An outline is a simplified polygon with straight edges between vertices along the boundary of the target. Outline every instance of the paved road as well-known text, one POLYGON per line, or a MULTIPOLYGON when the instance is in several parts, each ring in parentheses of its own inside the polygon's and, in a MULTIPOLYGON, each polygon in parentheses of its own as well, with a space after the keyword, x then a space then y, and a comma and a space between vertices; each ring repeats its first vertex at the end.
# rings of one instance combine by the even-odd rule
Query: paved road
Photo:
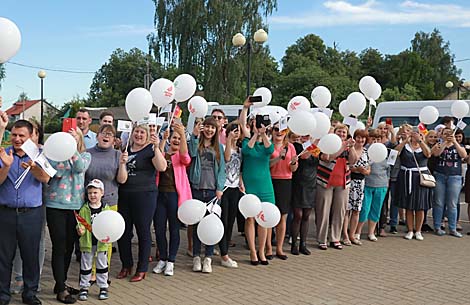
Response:
MULTIPOLYGON (((232 257, 239 262, 239 269, 226 269, 220 266, 220 258, 214 257, 213 274, 195 273, 191 271, 192 259, 184 255, 186 247, 186 232, 181 230, 182 242, 173 278, 150 273, 144 281, 137 283, 114 279, 120 268, 118 253, 113 256, 111 276, 110 300, 100 302, 97 298, 98 290, 96 286, 92 287, 88 304, 269 304, 440 304, 470 304, 468 290, 470 286, 470 237, 466 236, 462 239, 449 236, 440 237, 430 234, 425 234, 425 241, 409 241, 402 239, 405 227, 399 227, 399 234, 380 239, 376 243, 365 241, 363 246, 346 247, 341 251, 330 248, 326 252, 316 249, 313 238, 309 239, 309 244, 312 249, 312 256, 290 256, 286 262, 275 258, 268 266, 250 266, 247 250, 242 246, 244 242, 239 235, 235 239, 237 245, 232 252, 232 257)), ((59 304, 52 293, 53 281, 50 265, 50 249, 46 255, 45 269, 42 279, 42 291, 39 295, 44 304, 59 304)), ((70 284, 77 284, 79 265, 74 262, 69 273, 70 284)), ((20 296, 15 296, 11 304, 21 304, 20 296)), ((465 222, 464 232, 470 231, 470 226, 465 222)), ((286 242, 285 249, 289 249, 286 242)))

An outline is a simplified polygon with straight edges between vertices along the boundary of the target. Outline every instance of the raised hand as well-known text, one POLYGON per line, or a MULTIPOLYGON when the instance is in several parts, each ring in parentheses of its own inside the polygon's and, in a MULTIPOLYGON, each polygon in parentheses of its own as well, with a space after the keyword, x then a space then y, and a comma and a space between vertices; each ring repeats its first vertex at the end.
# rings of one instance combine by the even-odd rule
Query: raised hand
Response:
POLYGON ((13 153, 13 149, 11 150, 10 151, 8 155, 3 147, 0 147, 0 159, 2 162, 4 167, 10 167, 12 164, 14 160, 13 153))

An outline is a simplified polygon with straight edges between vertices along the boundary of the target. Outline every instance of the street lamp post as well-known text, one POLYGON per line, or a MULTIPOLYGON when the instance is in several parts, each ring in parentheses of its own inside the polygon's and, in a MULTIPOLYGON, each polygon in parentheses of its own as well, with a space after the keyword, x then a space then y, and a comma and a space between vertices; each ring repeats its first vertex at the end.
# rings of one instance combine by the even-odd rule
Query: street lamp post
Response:
MULTIPOLYGON (((466 81, 462 83, 459 82, 457 86, 457 100, 461 99, 460 98, 460 89, 462 88, 466 90, 466 91, 470 91, 470 81, 466 81)), ((450 89, 453 88, 454 84, 452 81, 447 81, 445 85, 446 87, 446 88, 450 89)))
POLYGON ((42 70, 41 69, 38 73, 38 77, 40 78, 41 82, 41 105, 40 109, 41 115, 40 113, 41 118, 40 119, 41 129, 44 130, 43 119, 44 112, 43 111, 43 105, 44 101, 43 94, 43 83, 44 79, 46 76, 46 72, 42 70))
POLYGON ((263 43, 267 41, 268 37, 267 33, 262 29, 258 29, 255 33, 253 37, 253 41, 249 38, 247 41, 244 35, 240 33, 235 34, 232 39, 232 44, 239 49, 242 54, 247 54, 247 70, 246 91, 246 95, 248 96, 250 95, 251 67, 251 55, 260 51, 261 47, 260 47, 263 43), (252 41, 256 42, 259 45, 256 48, 252 41))

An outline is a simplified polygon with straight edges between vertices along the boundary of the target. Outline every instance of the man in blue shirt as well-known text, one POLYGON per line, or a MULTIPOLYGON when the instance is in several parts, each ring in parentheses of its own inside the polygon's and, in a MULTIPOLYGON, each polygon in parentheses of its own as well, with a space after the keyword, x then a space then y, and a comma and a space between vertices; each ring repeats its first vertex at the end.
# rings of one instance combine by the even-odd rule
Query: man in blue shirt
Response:
POLYGON ((49 176, 27 156, 20 146, 32 136, 33 128, 31 123, 25 120, 20 120, 14 123, 11 132, 11 138, 12 146, 5 148, 0 148, 0 267, 0 305, 10 303, 10 283, 13 259, 18 245, 23 262, 23 271, 24 289, 22 295, 23 304, 40 305, 41 301, 36 296, 39 281, 40 269, 38 256, 39 252, 39 246, 43 224, 42 197, 42 183, 49 182, 49 176), (28 166, 32 167, 19 188, 15 190, 15 182, 28 166))
POLYGON ((95 146, 97 142, 96 137, 96 133, 90 130, 89 127, 92 122, 92 119, 88 111, 88 110, 81 108, 83 109, 79 109, 76 115, 77 125, 77 127, 79 127, 83 134, 84 138, 84 143, 87 149, 91 148, 95 146))

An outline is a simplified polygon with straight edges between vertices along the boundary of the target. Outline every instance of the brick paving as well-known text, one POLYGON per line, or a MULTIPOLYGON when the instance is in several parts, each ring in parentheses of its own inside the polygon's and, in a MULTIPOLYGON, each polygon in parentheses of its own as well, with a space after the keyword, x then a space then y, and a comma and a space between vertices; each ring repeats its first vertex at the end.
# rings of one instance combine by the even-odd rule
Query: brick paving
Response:
MULTIPOLYGON (((375 243, 364 240, 362 246, 345 247, 342 251, 330 248, 326 251, 317 250, 313 235, 308 242, 312 255, 289 256, 287 262, 275 258, 268 266, 250 266, 248 252, 244 247, 243 238, 238 235, 233 238, 238 246, 230 249, 232 258, 238 261, 239 269, 227 269, 220 266, 220 257, 214 257, 212 274, 195 273, 191 271, 192 259, 186 255, 186 231, 181 230, 181 245, 175 268, 175 275, 171 277, 149 273, 144 281, 137 283, 131 283, 126 280, 118 280, 114 277, 120 269, 119 255, 115 254, 112 261, 111 276, 110 299, 106 301, 97 300, 98 288, 94 285, 90 291, 88 304, 276 304, 428 304, 469 304, 470 300, 467 293, 470 282, 469 269, 470 237, 466 236, 462 239, 449 236, 439 237, 430 233, 424 234, 425 241, 408 241, 403 239, 405 227, 400 225, 399 234, 381 238, 375 243)), ((44 270, 41 282, 42 291, 39 295, 44 304, 59 304, 52 293, 53 281, 50 264, 50 245, 48 240, 48 248, 44 270)), ((69 283, 77 287, 79 265, 74 261, 69 272, 69 283)), ((11 304, 21 304, 21 296, 14 295, 11 304)), ((464 223, 464 233, 470 230, 468 223, 464 223)), ((290 247, 286 241, 285 249, 288 255, 290 247)), ((311 231, 315 230, 312 223, 311 231)), ((154 267, 156 262, 149 264, 154 267)))

